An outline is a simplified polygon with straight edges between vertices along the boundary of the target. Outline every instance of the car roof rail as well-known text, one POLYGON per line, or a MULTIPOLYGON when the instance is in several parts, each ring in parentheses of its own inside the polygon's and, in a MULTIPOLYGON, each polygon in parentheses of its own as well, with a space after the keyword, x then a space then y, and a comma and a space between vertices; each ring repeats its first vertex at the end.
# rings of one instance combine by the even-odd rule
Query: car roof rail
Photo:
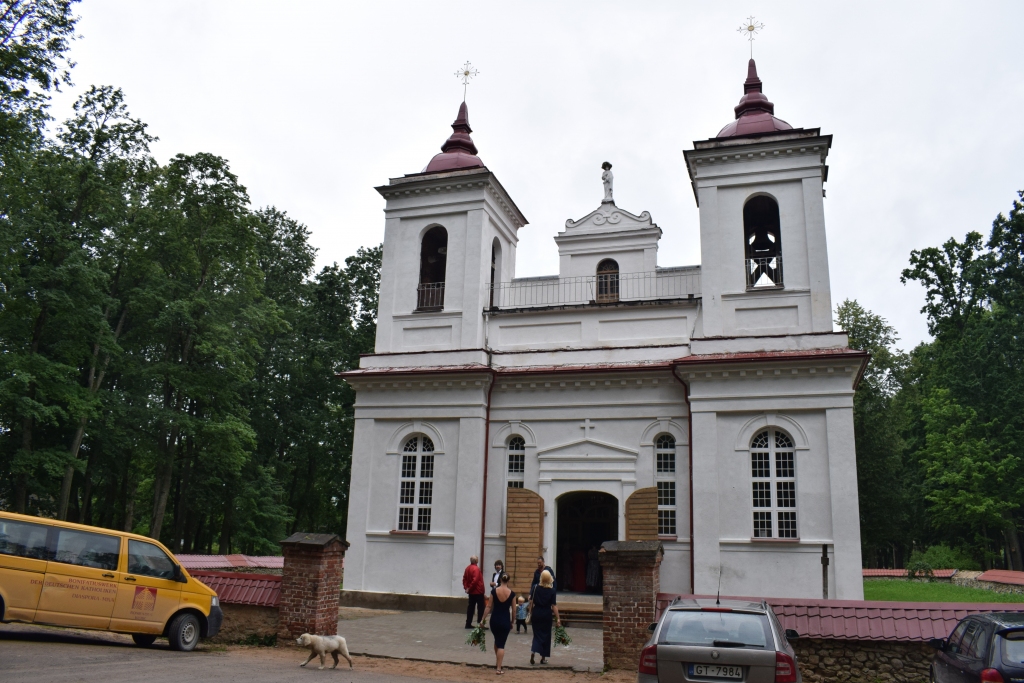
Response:
POLYGON ((765 599, 762 599, 762 607, 765 611, 766 612, 769 610, 768 605, 765 599))
POLYGON ((669 605, 670 607, 675 605, 680 602, 681 602, 681 597, 677 595, 677 596, 673 598, 669 605))

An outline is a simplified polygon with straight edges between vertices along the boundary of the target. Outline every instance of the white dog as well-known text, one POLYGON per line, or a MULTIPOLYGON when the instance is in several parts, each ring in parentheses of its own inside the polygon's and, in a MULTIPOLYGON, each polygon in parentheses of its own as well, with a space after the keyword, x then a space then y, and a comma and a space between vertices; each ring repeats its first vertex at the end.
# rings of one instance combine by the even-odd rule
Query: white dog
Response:
POLYGON ((332 669, 337 667, 339 663, 339 654, 347 660, 352 669, 353 661, 349 654, 345 638, 338 636, 320 636, 304 633, 297 640, 298 645, 310 648, 311 652, 308 658, 299 667, 305 667, 315 656, 319 655, 320 661, 319 670, 324 669, 327 654, 329 653, 333 656, 334 662, 332 669))

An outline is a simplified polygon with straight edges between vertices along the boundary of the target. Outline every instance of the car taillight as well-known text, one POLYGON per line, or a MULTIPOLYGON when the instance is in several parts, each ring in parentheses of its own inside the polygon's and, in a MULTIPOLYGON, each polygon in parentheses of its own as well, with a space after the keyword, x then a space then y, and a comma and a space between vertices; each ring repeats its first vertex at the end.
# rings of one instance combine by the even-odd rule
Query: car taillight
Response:
POLYGON ((980 675, 980 680, 985 682, 994 683, 1004 683, 1004 680, 1000 672, 997 669, 989 668, 982 671, 980 675))
POLYGON ((776 652, 776 660, 775 683, 796 683, 797 679, 797 671, 794 659, 784 652, 776 652))
POLYGON ((657 645, 651 645, 644 648, 641 653, 639 665, 639 673, 645 674, 658 675, 657 656, 657 645))

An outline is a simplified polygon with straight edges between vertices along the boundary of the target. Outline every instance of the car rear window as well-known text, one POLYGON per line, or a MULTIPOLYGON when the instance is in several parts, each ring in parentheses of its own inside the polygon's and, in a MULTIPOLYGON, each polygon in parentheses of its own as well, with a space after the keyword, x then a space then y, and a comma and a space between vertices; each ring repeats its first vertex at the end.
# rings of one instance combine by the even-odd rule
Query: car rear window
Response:
POLYGON ((49 528, 43 525, 0 519, 0 554, 43 560, 48 559, 47 548, 47 537, 49 528))
POLYGON ((675 610, 669 612, 666 616, 659 635, 659 644, 719 647, 737 647, 760 648, 775 647, 771 640, 769 623, 766 615, 738 612, 723 612, 684 610, 675 610))
POLYGON ((1024 630, 1003 633, 1000 639, 1002 642, 1002 658, 1005 663, 1010 664, 1019 664, 1024 663, 1024 630))

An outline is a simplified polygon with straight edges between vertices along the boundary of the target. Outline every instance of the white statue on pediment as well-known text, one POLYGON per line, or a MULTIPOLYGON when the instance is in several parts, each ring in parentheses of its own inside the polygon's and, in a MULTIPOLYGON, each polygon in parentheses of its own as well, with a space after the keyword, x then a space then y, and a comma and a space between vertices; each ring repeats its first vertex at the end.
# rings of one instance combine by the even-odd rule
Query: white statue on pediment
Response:
POLYGON ((610 203, 614 204, 613 193, 613 175, 611 171, 612 165, 610 162, 605 161, 602 165, 603 172, 601 176, 604 189, 604 197, 601 203, 610 203))

